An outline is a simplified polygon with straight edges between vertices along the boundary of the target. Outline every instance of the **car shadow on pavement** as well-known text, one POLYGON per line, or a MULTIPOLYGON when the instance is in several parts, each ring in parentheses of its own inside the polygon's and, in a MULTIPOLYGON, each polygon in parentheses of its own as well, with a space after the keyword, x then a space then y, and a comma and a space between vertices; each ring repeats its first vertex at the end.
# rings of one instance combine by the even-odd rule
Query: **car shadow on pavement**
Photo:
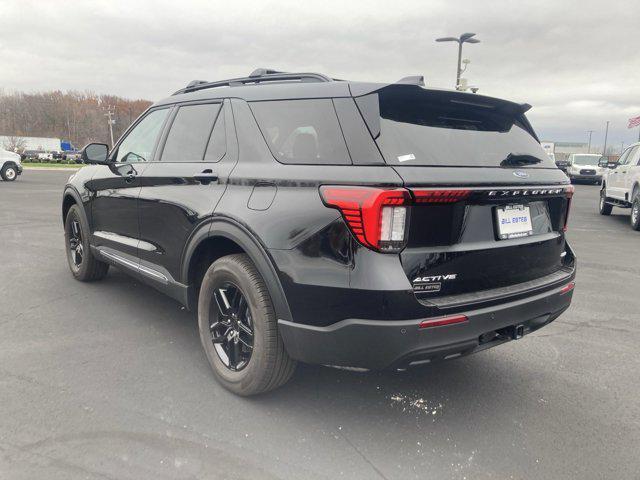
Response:
MULTIPOLYGON (((405 371, 357 371, 353 369, 315 365, 299 364, 292 380, 278 390, 254 397, 248 401, 261 403, 267 406, 286 405, 290 408, 299 408, 308 415, 308 409, 313 403, 324 408, 333 403, 345 403, 360 411, 364 408, 382 409, 389 414, 389 409, 405 413, 410 412, 435 418, 464 398, 461 408, 467 411, 474 404, 492 402, 499 396, 509 395, 524 398, 525 392, 516 390, 527 380, 520 378, 527 370, 501 357, 499 351, 510 347, 500 346, 494 350, 465 357, 412 368, 405 371), (468 403, 469 398, 475 399, 472 404, 468 403)), ((166 329, 164 336, 173 337, 176 342, 189 346, 191 359, 198 362, 197 369, 208 376, 217 389, 223 389, 215 381, 199 342, 196 313, 188 311, 171 299, 150 287, 122 274, 116 270, 112 270, 101 286, 129 305, 137 322, 147 322, 157 329, 166 329), (146 313, 138 316, 137 311, 146 313)))

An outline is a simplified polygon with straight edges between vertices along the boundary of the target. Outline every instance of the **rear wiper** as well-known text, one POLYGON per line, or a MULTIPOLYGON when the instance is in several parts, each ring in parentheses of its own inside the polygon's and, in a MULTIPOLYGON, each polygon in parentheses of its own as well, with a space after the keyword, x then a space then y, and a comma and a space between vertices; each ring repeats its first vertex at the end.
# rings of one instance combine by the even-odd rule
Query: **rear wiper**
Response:
POLYGON ((537 164, 542 162, 542 160, 532 155, 524 154, 516 154, 510 153, 505 159, 501 161, 500 166, 517 166, 537 164))

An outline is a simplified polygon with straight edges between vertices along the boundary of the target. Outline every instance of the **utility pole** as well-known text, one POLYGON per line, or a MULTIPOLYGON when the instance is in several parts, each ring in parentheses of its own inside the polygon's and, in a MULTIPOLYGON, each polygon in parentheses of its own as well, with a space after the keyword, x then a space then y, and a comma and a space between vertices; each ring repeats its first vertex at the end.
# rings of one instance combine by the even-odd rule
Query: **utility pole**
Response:
POLYGON ((112 149, 114 144, 113 131, 113 126, 115 123, 115 119, 112 118, 115 114, 115 106, 108 105, 107 108, 107 113, 103 114, 107 117, 109 126, 110 138, 111 142, 110 146, 112 149))
POLYGON ((590 130, 586 132, 589 134, 588 149, 588 153, 590 153, 591 141, 592 137, 592 133, 594 133, 594 130, 590 130))
POLYGON ((607 121, 606 124, 605 137, 604 141, 603 156, 606 156, 607 139, 608 137, 609 121, 607 121))

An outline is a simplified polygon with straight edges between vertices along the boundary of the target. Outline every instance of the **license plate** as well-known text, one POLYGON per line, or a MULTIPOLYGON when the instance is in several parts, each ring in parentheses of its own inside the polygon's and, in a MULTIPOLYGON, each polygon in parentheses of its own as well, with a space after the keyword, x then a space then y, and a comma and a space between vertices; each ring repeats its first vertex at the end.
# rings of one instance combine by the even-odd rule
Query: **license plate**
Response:
POLYGON ((529 236, 533 234, 530 210, 529 206, 523 205, 509 205, 496 208, 496 220, 499 239, 509 239, 529 236))

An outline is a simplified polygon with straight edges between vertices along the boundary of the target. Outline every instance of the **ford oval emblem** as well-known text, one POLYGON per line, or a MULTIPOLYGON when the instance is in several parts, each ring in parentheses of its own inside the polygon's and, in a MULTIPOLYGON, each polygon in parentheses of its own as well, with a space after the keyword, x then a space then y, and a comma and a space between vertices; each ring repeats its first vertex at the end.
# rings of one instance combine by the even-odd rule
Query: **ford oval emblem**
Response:
POLYGON ((516 170, 512 173, 517 177, 522 178, 528 178, 529 176, 530 175, 526 172, 522 170, 516 170))

